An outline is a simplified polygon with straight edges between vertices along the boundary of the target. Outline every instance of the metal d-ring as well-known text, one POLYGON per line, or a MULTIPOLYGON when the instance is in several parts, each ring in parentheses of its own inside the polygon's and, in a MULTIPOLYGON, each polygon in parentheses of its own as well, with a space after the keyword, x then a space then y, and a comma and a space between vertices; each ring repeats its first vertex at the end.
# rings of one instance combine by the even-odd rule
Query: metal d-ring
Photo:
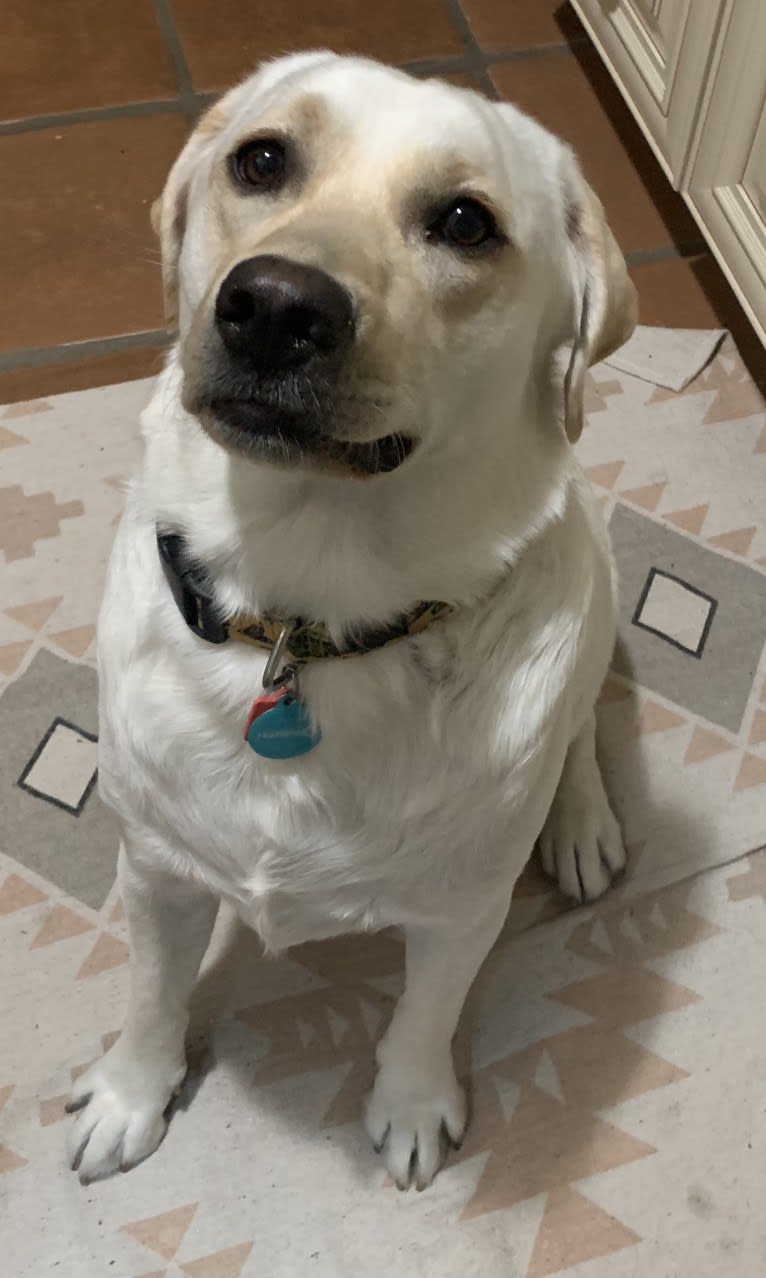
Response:
POLYGON ((290 636, 294 629, 294 623, 290 622, 282 628, 270 653, 263 673, 262 682, 264 690, 269 692, 284 686, 294 680, 296 671, 294 665, 289 664, 280 669, 290 636))

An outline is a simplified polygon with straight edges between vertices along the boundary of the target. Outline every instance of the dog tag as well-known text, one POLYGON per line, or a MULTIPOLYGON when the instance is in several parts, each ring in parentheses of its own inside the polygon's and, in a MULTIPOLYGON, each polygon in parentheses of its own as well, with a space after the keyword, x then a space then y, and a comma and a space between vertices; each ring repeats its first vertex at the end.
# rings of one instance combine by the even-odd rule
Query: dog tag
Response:
POLYGON ((246 732, 246 740, 253 750, 262 757, 273 759, 289 759, 307 753, 317 745, 321 738, 321 732, 312 723, 304 702, 292 689, 283 689, 260 695, 254 703, 246 732), (269 706, 263 704, 275 695, 277 699, 269 706))
POLYGON ((248 735, 252 724, 258 717, 274 707, 287 693, 286 688, 276 688, 268 692, 264 691, 254 699, 244 731, 244 740, 248 741, 248 735))

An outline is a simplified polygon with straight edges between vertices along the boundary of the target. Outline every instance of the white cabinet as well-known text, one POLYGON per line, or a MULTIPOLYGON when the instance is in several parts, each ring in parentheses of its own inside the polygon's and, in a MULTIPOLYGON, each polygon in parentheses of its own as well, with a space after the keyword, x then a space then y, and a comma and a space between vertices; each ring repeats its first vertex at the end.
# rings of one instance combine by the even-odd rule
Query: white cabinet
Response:
POLYGON ((761 337, 766 344, 766 0, 571 0, 669 177, 685 199, 761 337))

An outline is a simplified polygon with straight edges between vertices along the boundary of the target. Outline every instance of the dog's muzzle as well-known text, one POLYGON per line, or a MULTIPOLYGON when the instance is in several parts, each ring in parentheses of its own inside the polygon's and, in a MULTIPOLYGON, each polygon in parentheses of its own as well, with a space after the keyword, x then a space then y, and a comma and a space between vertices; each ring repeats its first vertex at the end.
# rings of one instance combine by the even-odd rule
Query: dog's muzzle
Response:
POLYGON ((215 304, 215 324, 230 357, 246 373, 270 376, 314 364, 337 362, 355 338, 352 300, 346 289, 323 270, 276 256, 261 255, 240 262, 229 272, 220 287, 215 304))
POLYGON ((273 255, 260 255, 242 261, 232 268, 219 287, 214 310, 214 327, 220 350, 202 402, 193 406, 212 433, 234 449, 282 465, 298 465, 309 461, 365 476, 397 469, 408 457, 414 441, 397 434, 366 442, 353 442, 339 437, 337 411, 344 361, 355 343, 356 329, 353 300, 348 290, 322 269, 273 255))

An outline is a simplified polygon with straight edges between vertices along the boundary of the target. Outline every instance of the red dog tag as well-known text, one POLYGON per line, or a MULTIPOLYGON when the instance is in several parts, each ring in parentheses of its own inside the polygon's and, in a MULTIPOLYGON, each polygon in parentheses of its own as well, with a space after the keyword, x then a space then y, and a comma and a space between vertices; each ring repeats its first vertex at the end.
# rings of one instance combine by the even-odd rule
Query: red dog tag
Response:
POLYGON ((253 701, 244 731, 244 740, 248 741, 248 732, 253 722, 263 714, 274 707, 290 690, 286 687, 280 687, 268 692, 262 692, 253 701))

